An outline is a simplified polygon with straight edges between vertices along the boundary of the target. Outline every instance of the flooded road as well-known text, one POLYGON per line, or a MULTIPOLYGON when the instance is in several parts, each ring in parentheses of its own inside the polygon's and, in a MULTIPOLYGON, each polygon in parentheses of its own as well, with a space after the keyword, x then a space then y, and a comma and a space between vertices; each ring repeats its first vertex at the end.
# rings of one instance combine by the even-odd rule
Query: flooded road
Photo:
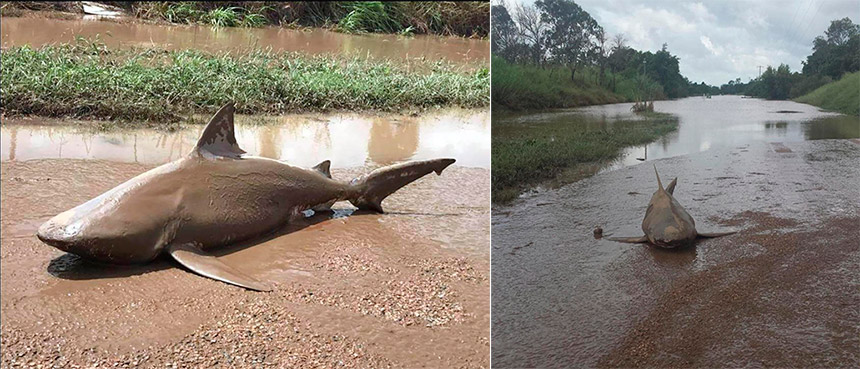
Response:
POLYGON ((147 366, 266 365, 373 367, 389 366, 484 367, 489 366, 489 112, 448 110, 415 117, 388 115, 283 116, 266 118, 244 117, 237 120, 237 141, 246 151, 306 167, 331 158, 334 179, 348 180, 385 164, 432 157, 454 157, 459 161, 440 176, 427 176, 385 199, 386 214, 354 213, 349 203, 337 203, 333 214, 317 214, 293 223, 269 237, 217 251, 222 260, 276 286, 273 293, 256 293, 197 276, 165 258, 147 265, 122 268, 93 265, 41 243, 33 235, 44 220, 91 198, 148 169, 188 153, 203 126, 194 126, 172 133, 144 130, 96 132, 86 123, 70 126, 61 121, 35 119, 3 122, 2 131, 2 230, 0 281, 3 367, 33 363, 48 365, 108 365, 137 362, 147 366))
MULTIPOLYGON (((856 122, 836 116, 823 117, 803 106, 791 106, 802 113, 769 113, 771 102, 743 101, 762 108, 746 115, 756 118, 744 124, 736 111, 711 111, 701 106, 683 109, 684 101, 655 103, 658 111, 676 110, 681 120, 677 135, 649 146, 649 160, 658 155, 678 155, 638 165, 623 165, 558 189, 537 191, 514 202, 512 206, 493 208, 493 246, 493 367, 649 367, 765 366, 786 367, 852 367, 860 365, 860 274, 856 273, 860 260, 860 206, 860 140, 817 136, 819 132, 841 132, 839 136, 856 137, 856 122), (656 164, 664 181, 679 177, 675 196, 695 220, 699 231, 738 230, 736 235, 699 241, 695 247, 672 252, 641 245, 617 243, 592 237, 595 227, 603 227, 604 236, 641 236, 640 225, 656 182, 652 164, 656 164), (692 117, 697 108, 703 116, 692 117)), ((623 106, 585 108, 592 115, 623 113, 623 106)))
MULTIPOLYGON (((860 137, 860 118, 822 111, 811 105, 787 101, 776 101, 736 96, 715 96, 710 99, 693 97, 676 100, 655 102, 655 111, 671 114, 679 118, 678 130, 653 143, 643 146, 627 148, 617 161, 606 166, 603 170, 614 170, 622 167, 641 163, 641 159, 650 160, 690 154, 711 149, 729 148, 754 142, 795 142, 809 140, 860 137)), ((556 110, 544 113, 507 116, 497 122, 538 124, 545 122, 569 122, 587 130, 600 130, 618 119, 638 119, 630 109, 633 103, 621 103, 572 109, 556 110)))
POLYGON ((300 52, 308 54, 335 54, 339 56, 367 56, 384 59, 412 59, 443 60, 463 64, 488 64, 490 50, 489 41, 463 38, 422 35, 411 37, 375 34, 353 35, 318 29, 295 30, 276 27, 252 28, 214 28, 206 26, 171 25, 157 25, 134 22, 120 22, 89 20, 69 20, 20 17, 1 17, 0 22, 0 33, 3 47, 28 45, 38 47, 48 44, 74 43, 76 37, 93 38, 97 37, 110 48, 123 47, 148 47, 172 50, 193 49, 215 52, 246 52, 250 50, 271 48, 274 52, 300 52))

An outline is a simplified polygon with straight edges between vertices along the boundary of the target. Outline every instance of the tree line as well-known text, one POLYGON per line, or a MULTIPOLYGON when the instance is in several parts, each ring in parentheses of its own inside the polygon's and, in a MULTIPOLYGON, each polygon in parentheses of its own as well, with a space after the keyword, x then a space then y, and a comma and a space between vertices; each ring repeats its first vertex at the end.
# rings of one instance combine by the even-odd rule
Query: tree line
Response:
POLYGON ((849 17, 833 20, 824 35, 817 36, 813 42, 813 53, 802 62, 802 72, 792 72, 787 64, 782 64, 775 68, 770 66, 757 78, 744 83, 738 78, 720 86, 720 92, 726 94, 740 94, 770 99, 784 99, 795 98, 806 94, 828 83, 838 80, 845 74, 860 70, 860 25, 854 24, 849 17))
POLYGON ((563 66, 569 71, 569 79, 576 83, 578 72, 586 68, 593 69, 597 84, 615 93, 620 89, 619 80, 631 83, 638 100, 648 100, 718 93, 720 89, 703 83, 695 83, 680 74, 679 67, 679 58, 669 52, 667 43, 657 52, 635 50, 627 45, 623 34, 609 35, 590 14, 572 0, 537 0, 534 5, 517 4, 509 11, 507 4, 501 3, 492 6, 491 48, 494 54, 513 64, 537 66, 543 68, 563 66))

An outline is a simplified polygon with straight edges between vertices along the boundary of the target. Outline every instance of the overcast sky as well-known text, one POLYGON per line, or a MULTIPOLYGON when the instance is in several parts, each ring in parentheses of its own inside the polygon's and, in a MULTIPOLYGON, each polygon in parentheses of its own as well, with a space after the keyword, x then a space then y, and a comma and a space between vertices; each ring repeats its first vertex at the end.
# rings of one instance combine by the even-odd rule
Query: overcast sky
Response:
MULTIPOLYGON (((860 21, 860 0, 739 0, 717 1, 629 0, 574 0, 586 11, 590 13, 609 34, 623 33, 630 46, 638 50, 657 51, 665 41, 670 52, 680 58, 680 72, 691 80, 717 86, 739 77, 745 82, 758 75, 758 66, 788 64, 793 72, 802 69, 802 62, 812 51, 812 41, 818 35, 822 35, 832 20, 848 17, 856 24, 860 21)), ((533 4, 535 0, 505 0, 509 7, 518 2, 533 4)))

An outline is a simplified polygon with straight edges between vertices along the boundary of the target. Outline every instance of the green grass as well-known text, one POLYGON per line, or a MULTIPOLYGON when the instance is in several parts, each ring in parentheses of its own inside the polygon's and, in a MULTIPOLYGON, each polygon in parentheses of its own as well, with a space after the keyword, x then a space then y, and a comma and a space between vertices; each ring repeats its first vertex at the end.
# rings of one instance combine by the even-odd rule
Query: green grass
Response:
POLYGON ((7 115, 69 116, 74 117, 162 123, 179 121, 193 113, 211 113, 227 100, 234 100, 240 113, 267 113, 274 114, 306 111, 357 110, 404 111, 442 106, 483 107, 489 104, 489 74, 486 68, 467 69, 440 62, 410 67, 424 72, 409 71, 402 63, 361 58, 312 57, 299 54, 258 51, 238 56, 209 54, 198 51, 170 51, 146 49, 112 51, 97 43, 81 42, 74 45, 51 46, 38 49, 19 47, 3 50, 0 60, 0 112, 7 115))
POLYGON ((503 203, 511 201, 528 187, 549 181, 569 182, 574 179, 558 177, 565 175, 567 171, 583 166, 594 168, 591 173, 609 161, 618 158, 624 148, 649 143, 677 129, 678 119, 668 114, 648 113, 643 120, 622 120, 608 123, 583 120, 561 119, 549 122, 527 123, 504 122, 494 121, 492 143, 492 197, 494 202, 503 203))
POLYGON ((645 79, 639 81, 605 71, 604 84, 600 83, 598 69, 581 67, 577 72, 576 81, 570 81, 570 69, 558 66, 542 67, 510 63, 498 56, 492 55, 492 93, 493 109, 500 108, 513 111, 572 107, 634 101, 637 95, 639 83, 654 85, 653 81, 645 79), (614 93, 612 86, 614 76, 614 93))
POLYGON ((826 84, 803 96, 796 98, 795 101, 810 104, 828 110, 856 116, 860 115, 860 72, 847 73, 837 81, 826 84))
POLYGON ((138 17, 162 19, 169 22, 186 24, 199 23, 226 27, 276 25, 330 27, 343 32, 356 33, 374 32, 378 33, 455 35, 469 37, 486 37, 489 32, 489 2, 476 1, 466 2, 439 2, 427 1, 405 2, 356 1, 321 2, 264 2, 254 1, 222 2, 203 2, 199 1, 177 2, 148 1, 144 2, 119 3, 138 17))

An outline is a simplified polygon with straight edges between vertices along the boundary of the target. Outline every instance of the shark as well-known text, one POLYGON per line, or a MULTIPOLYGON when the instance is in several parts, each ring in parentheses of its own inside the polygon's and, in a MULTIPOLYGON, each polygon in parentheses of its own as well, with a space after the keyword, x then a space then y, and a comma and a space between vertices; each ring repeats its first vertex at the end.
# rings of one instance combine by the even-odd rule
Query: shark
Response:
POLYGON ((235 108, 232 102, 223 106, 209 121, 191 152, 183 157, 140 174, 88 201, 53 217, 40 226, 36 234, 39 240, 58 249, 101 264, 122 265, 148 263, 164 253, 187 269, 199 275, 256 291, 270 291, 273 287, 212 256, 210 250, 263 236, 279 229, 308 210, 327 211, 336 201, 348 201, 359 209, 382 213, 382 201, 397 190, 430 173, 440 174, 456 160, 449 158, 406 162, 381 168, 347 182, 332 179, 329 160, 309 169, 296 167, 281 161, 250 155, 240 148, 235 137, 234 118, 235 108))
POLYGON ((610 237, 609 240, 626 243, 647 243, 664 248, 676 248, 690 246, 698 239, 719 237, 737 233, 737 231, 733 231, 709 233, 697 231, 694 219, 690 215, 673 196, 677 182, 677 178, 673 179, 664 190, 656 165, 654 167, 658 185, 658 189, 653 194, 647 208, 646 213, 641 225, 644 235, 637 237, 610 237))

